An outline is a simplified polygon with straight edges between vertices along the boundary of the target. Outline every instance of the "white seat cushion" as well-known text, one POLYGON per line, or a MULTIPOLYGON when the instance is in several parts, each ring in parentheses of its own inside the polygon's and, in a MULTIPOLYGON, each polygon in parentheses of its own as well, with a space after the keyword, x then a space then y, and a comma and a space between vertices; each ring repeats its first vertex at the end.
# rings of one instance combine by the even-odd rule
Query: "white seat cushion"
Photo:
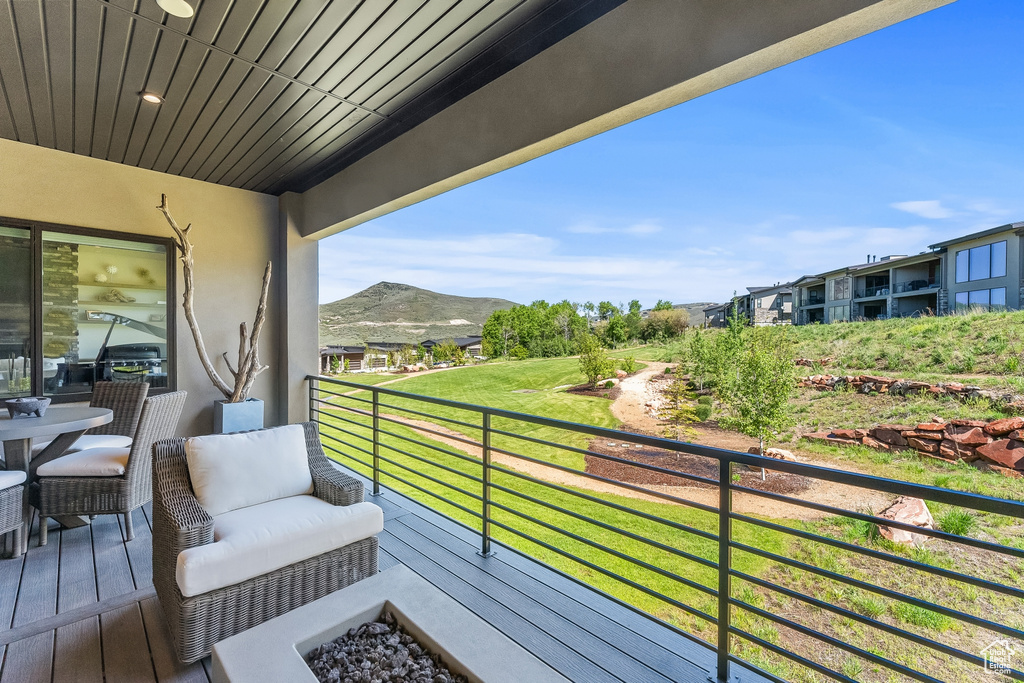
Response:
POLYGON ((383 529, 383 512, 373 503, 363 502, 347 506, 335 506, 312 496, 301 495, 275 500, 214 516, 214 542, 182 551, 177 557, 176 580, 183 597, 195 596, 242 582, 380 533, 383 529))
POLYGON ((19 470, 0 470, 0 490, 5 489, 22 484, 26 479, 26 473, 19 470))
POLYGON ((130 448, 93 448, 67 454, 40 465, 36 471, 37 475, 43 477, 93 477, 124 476, 130 453, 130 448))
POLYGON ((185 445, 187 464, 195 495, 202 507, 212 516, 278 499, 312 493, 313 484, 308 462, 304 428, 300 425, 288 425, 282 427, 245 433, 212 435, 188 438, 185 445))
MULTIPOLYGON (((130 448, 132 444, 132 438, 120 435, 101 435, 85 434, 80 437, 67 449, 66 453, 70 453, 93 448, 130 448)), ((54 440, 52 438, 41 441, 37 440, 33 442, 33 456, 37 455, 54 440)))

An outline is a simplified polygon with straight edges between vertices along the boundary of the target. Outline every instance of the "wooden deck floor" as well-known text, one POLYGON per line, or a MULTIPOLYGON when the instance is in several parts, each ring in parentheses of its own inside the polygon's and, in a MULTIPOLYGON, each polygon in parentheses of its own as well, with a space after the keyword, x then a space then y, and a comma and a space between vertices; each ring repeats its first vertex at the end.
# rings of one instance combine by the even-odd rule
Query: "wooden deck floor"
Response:
MULTIPOLYGON (((91 526, 59 531, 51 522, 49 545, 39 549, 34 532, 28 554, 21 558, 0 560, 0 652, 2 656, 0 683, 93 682, 208 682, 210 659, 185 667, 174 658, 161 609, 152 587, 149 508, 135 512, 136 539, 126 543, 117 516, 98 517, 91 526)), ((513 551, 501 548, 490 559, 477 556, 477 540, 470 532, 406 498, 389 492, 372 500, 385 510, 385 530, 381 537, 381 570, 401 562, 572 680, 589 683, 608 681, 706 683, 714 660, 714 652, 513 551)), ((764 681, 751 672, 734 668, 734 681, 764 681)))

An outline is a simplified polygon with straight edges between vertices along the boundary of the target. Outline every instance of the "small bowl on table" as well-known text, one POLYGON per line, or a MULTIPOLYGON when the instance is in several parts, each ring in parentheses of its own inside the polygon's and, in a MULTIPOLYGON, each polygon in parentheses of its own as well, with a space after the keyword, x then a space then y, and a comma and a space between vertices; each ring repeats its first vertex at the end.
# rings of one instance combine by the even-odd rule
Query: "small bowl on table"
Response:
POLYGON ((6 400, 5 404, 12 419, 22 416, 33 417, 42 417, 50 403, 51 399, 47 397, 23 397, 6 400))

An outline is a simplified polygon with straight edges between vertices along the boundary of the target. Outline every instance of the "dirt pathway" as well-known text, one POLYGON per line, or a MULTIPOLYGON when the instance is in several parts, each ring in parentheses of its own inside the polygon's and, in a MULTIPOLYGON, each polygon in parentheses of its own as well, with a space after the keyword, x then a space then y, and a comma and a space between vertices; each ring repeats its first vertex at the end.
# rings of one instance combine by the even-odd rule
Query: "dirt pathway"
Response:
MULTIPOLYGON (((612 414, 624 424, 641 431, 657 435, 664 430, 664 423, 656 418, 647 404, 657 403, 660 393, 652 380, 663 374, 669 363, 649 362, 644 370, 621 381, 619 397, 611 405, 612 414)), ((870 509, 877 512, 889 504, 892 496, 863 489, 816 480, 811 488, 800 495, 804 500, 856 511, 870 509)), ((780 503, 748 494, 741 494, 734 500, 738 511, 777 517, 800 519, 819 519, 827 515, 818 511, 780 503)), ((756 439, 734 432, 704 425, 694 427, 693 443, 742 452, 757 444, 756 439)), ((714 489, 690 487, 667 487, 651 486, 651 488, 707 505, 718 506, 718 492, 714 489)), ((834 468, 834 463, 820 460, 814 455, 794 449, 794 453, 802 463, 834 468)))

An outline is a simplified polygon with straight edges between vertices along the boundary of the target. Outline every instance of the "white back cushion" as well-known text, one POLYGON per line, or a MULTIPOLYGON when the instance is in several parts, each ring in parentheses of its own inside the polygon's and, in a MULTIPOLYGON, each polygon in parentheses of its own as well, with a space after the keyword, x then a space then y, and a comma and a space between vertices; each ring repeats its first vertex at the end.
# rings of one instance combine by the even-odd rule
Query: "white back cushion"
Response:
POLYGON ((201 436, 187 439, 185 444, 187 463, 195 494, 200 504, 211 516, 285 497, 308 494, 314 490, 309 468, 303 427, 299 425, 288 425, 271 429, 247 433, 201 436))

